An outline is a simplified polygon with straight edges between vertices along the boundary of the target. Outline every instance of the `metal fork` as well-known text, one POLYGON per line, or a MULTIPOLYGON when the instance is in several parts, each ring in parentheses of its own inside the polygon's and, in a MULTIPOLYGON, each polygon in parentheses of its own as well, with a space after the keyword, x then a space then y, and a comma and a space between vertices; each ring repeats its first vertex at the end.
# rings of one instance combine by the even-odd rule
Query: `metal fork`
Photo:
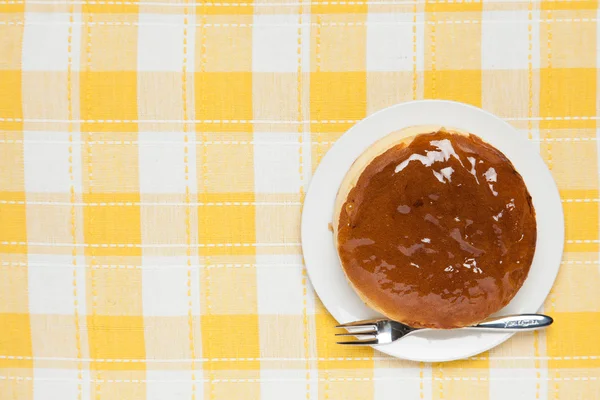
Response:
MULTIPOLYGON (((342 341, 336 343, 347 345, 375 345, 388 344, 415 332, 425 330, 422 328, 414 328, 398 322, 385 319, 373 319, 369 320, 358 321, 337 325, 336 328, 346 328, 348 332, 335 334, 338 336, 354 336, 358 340, 342 341)), ((460 329, 473 329, 493 331, 513 332, 528 331, 545 328, 553 323, 553 319, 547 315, 539 314, 521 314, 492 318, 473 326, 466 327, 460 329)))

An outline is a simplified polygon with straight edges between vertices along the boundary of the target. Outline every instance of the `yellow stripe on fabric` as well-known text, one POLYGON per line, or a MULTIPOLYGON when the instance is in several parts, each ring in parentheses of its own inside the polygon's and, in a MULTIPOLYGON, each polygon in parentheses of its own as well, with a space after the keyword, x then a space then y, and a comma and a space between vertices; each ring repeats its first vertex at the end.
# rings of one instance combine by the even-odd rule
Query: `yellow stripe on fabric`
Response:
POLYGON ((434 0, 430 1, 425 1, 425 13, 434 12, 454 12, 458 13, 463 12, 479 12, 483 11, 483 1, 443 1, 434 0))
POLYGON ((89 132, 137 132, 137 126, 137 101, 137 73, 133 71, 91 71, 87 70, 80 73, 80 91, 87 93, 81 100, 82 104, 81 117, 86 121, 81 126, 82 131, 89 132), (104 123, 105 120, 121 121, 123 122, 104 123))
POLYGON ((254 193, 204 193, 198 195, 198 202, 203 203, 231 203, 236 204, 225 207, 209 207, 202 205, 197 208, 200 223, 199 234, 200 241, 207 246, 201 248, 199 253, 207 255, 215 255, 225 250, 231 255, 255 254, 255 247, 251 245, 256 242, 256 206, 254 205, 255 197, 254 193), (217 247, 210 246, 216 244, 233 244, 225 249, 221 246, 217 247))
POLYGON ((356 1, 332 0, 314 0, 310 2, 312 15, 329 14, 363 14, 367 13, 368 7, 368 2, 361 0, 356 1))
POLYGON ((146 366, 144 362, 127 363, 112 362, 106 361, 115 359, 138 360, 145 360, 146 356, 144 333, 144 318, 141 316, 122 316, 92 315, 87 317, 88 338, 90 345, 90 356, 93 360, 90 368, 101 371, 120 370, 145 370, 146 366))
POLYGON ((98 14, 137 14, 139 11, 139 0, 94 0, 90 1, 84 1, 81 7, 83 13, 98 14))
MULTIPOLYGON (((549 51, 548 60, 548 68, 540 69, 540 83, 541 87, 540 100, 540 113, 542 117, 549 117, 540 121, 540 129, 583 128, 596 128, 596 121, 592 118, 584 118, 596 115, 596 90, 597 72, 595 68, 553 68, 551 51, 549 51)), ((548 45, 551 46, 552 32, 549 26, 548 31, 548 45)))
MULTIPOLYGON (((303 22, 304 9, 302 0, 300 0, 298 8, 297 49, 296 47, 297 59, 296 74, 297 106, 298 122, 297 126, 298 140, 298 162, 299 160, 298 170, 300 186, 298 190, 300 196, 303 200, 305 194, 304 163, 305 156, 304 151, 304 125, 302 122, 304 118, 303 97, 303 22)), ((302 338, 305 361, 304 363, 306 384, 305 387, 306 394, 305 396, 306 400, 311 400, 311 364, 309 360, 311 355, 310 346, 310 337, 311 333, 310 328, 308 312, 308 277, 304 260, 302 258, 302 275, 301 279, 302 289, 302 338)))
POLYGON ((565 225, 566 247, 566 252, 581 251, 597 251, 600 228, 599 223, 599 207, 598 198, 599 194, 598 190, 563 190, 560 195, 563 200, 563 209, 565 217, 565 225))
POLYGON ((490 367, 489 358, 489 352, 484 352, 477 355, 477 360, 459 360, 441 363, 432 363, 432 367, 436 368, 440 368, 455 369, 457 370, 473 368, 480 369, 485 369, 490 367))
POLYGON ((552 369, 572 369, 600 368, 600 341, 596 340, 582 340, 581 332, 585 332, 586 337, 591 338, 596 338, 600 336, 600 324, 597 323, 600 319, 600 312, 556 312, 552 314, 555 322, 547 331, 547 350, 549 358, 548 363, 548 367, 552 369))
POLYGON ((208 0, 203 0, 198 4, 197 13, 205 16, 208 15, 233 15, 237 16, 244 15, 251 15, 255 13, 254 0, 214 0, 216 1, 208 0))
POLYGON ((0 369, 7 368, 33 368, 33 362, 32 358, 33 354, 30 322, 29 318, 29 314, 15 313, 0 313, 0 343, 0 355, 4 356, 0 358, 0 369))
MULTIPOLYGON (((84 207, 84 232, 86 244, 92 245, 88 251, 93 253, 96 257, 106 255, 141 256, 141 215, 139 206, 123 207, 115 205, 109 205, 98 207, 84 207)), ((90 193, 83 196, 85 203, 121 203, 126 202, 140 204, 140 193, 90 193)))
POLYGON ((79 296, 83 291, 78 286, 77 241, 78 241, 77 220, 77 214, 74 204, 76 200, 75 181, 75 176, 73 136, 74 128, 72 121, 74 116, 73 111, 73 37, 74 7, 71 3, 69 6, 69 22, 67 43, 67 51, 68 55, 67 66, 67 103, 69 123, 68 125, 69 141, 68 157, 69 173, 69 177, 70 227, 73 245, 71 253, 71 260, 73 267, 72 277, 73 293, 73 309, 75 324, 75 343, 77 360, 77 399, 81 400, 83 396, 83 364, 81 360, 83 352, 79 306, 80 303, 79 296))
POLYGON ((548 10, 567 10, 571 11, 580 10, 592 10, 598 8, 598 0, 542 0, 541 3, 541 9, 545 11, 548 10))
POLYGON ((259 330, 258 315, 247 314, 229 315, 208 314, 201 317, 202 331, 202 349, 204 357, 210 359, 220 359, 220 361, 209 361, 203 364, 210 371, 225 370, 260 370, 259 330), (246 359, 249 361, 235 361, 238 359, 246 359))
POLYGON ((25 1, 5 1, 4 3, 0 3, 0 14, 9 14, 24 13, 25 11, 25 1))
MULTIPOLYGON (((426 2, 426 8, 430 11, 425 14, 426 19, 424 48, 425 50, 424 97, 430 99, 443 99, 459 101, 480 107, 482 103, 482 96, 481 41, 472 39, 481 37, 482 27, 480 22, 482 17, 479 8, 459 13, 449 12, 443 7, 456 5, 453 3, 449 4, 436 2, 426 2), (474 23, 461 23, 465 19, 474 23), (455 45, 461 43, 460 47, 455 45)), ((464 3, 455 3, 460 6, 464 3)))
POLYGON ((341 72, 322 72, 311 72, 310 83, 310 106, 311 116, 314 116, 314 121, 311 121, 311 129, 320 133, 335 132, 342 132, 354 125, 355 121, 364 118, 366 114, 366 75, 365 71, 341 72), (326 122, 330 120, 349 121, 333 124, 326 122))
POLYGON ((27 222, 26 213, 27 207, 24 202, 26 194, 22 192, 0 192, 0 198, 7 201, 0 205, 0 253, 8 253, 27 254, 27 222))
POLYGON ((425 98, 432 99, 441 99, 457 101, 481 107, 482 76, 480 70, 432 70, 430 71, 425 71, 425 98))
POLYGON ((194 78, 196 106, 195 112, 196 118, 200 120, 219 121, 215 123, 203 122, 196 125, 198 129, 213 132, 253 132, 252 124, 248 122, 252 120, 253 115, 252 100, 252 72, 206 72, 196 72, 194 78))
POLYGON ((190 356, 192 360, 190 364, 192 385, 191 386, 191 396, 192 400, 196 399, 197 384, 196 383, 197 375, 196 357, 197 359, 193 306, 194 299, 193 286, 192 261, 192 221, 190 178, 190 167, 189 126, 187 122, 189 120, 188 103, 188 83, 187 79, 188 75, 187 67, 188 59, 188 29, 189 17, 188 0, 185 0, 183 24, 183 51, 181 89, 181 98, 184 122, 182 125, 184 136, 184 152, 183 156, 185 187, 185 231, 187 278, 186 284, 187 296, 187 317, 189 346, 190 356))
MULTIPOLYGON (((23 117, 22 80, 21 71, 17 70, 0 70, 0 91, 3 95, 0 98, 0 129, 8 131, 21 131, 23 127, 23 117)), ((18 40, 19 38, 15 37, 11 37, 7 40, 18 40)))

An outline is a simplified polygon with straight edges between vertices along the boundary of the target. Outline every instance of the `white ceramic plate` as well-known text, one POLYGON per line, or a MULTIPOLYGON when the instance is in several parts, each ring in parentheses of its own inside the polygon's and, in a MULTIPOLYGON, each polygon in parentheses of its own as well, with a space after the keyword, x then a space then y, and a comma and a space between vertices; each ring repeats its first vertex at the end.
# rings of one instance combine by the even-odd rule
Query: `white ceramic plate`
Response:
MULTIPOLYGON (((494 115, 475 107, 450 101, 431 100, 404 103, 382 110, 359 122, 339 139, 322 160, 312 179, 305 200, 302 218, 302 244, 305 262, 313 286, 325 306, 339 323, 376 317, 380 315, 363 303, 347 282, 334 247, 332 233, 327 227, 332 219, 335 198, 339 187, 350 166, 361 153, 376 141, 393 131, 416 125, 440 125, 461 129, 477 135, 504 153, 522 176, 532 197, 537 217, 537 244, 532 266, 524 284, 512 301, 497 314, 532 313, 540 309, 552 286, 559 269, 564 239, 564 223, 562 206, 558 191, 551 175, 534 145, 507 123, 494 115)), ((471 330, 455 330, 451 331, 429 331, 415 334, 388 345, 375 346, 378 350, 396 357, 418 361, 432 362, 447 361, 469 357, 489 349, 508 339, 513 334, 503 333, 476 332, 471 330)))

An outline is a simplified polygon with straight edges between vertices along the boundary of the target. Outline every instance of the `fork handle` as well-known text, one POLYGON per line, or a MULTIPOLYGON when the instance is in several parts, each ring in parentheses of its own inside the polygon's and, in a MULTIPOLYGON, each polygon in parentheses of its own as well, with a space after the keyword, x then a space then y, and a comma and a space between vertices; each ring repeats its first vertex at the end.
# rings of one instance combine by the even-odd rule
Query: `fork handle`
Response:
POLYGON ((520 314, 518 315, 511 315, 494 318, 489 319, 476 325, 470 327, 468 328, 504 331, 528 331, 535 330, 547 327, 553 323, 553 319, 547 315, 539 314, 520 314))

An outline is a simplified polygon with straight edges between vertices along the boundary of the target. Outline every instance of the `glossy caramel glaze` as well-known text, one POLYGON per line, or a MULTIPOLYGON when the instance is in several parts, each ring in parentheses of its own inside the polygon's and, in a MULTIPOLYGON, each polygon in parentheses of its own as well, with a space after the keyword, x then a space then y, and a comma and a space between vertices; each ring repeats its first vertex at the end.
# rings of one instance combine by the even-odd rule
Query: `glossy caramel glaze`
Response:
POLYGON ((528 273, 534 253, 536 240, 535 212, 528 192, 522 178, 502 153, 475 136, 440 131, 416 136, 409 144, 396 145, 375 158, 364 170, 341 208, 337 232, 338 249, 345 273, 356 290, 368 304, 393 319, 418 327, 451 328, 470 325, 481 321, 507 304, 521 287, 528 273))

